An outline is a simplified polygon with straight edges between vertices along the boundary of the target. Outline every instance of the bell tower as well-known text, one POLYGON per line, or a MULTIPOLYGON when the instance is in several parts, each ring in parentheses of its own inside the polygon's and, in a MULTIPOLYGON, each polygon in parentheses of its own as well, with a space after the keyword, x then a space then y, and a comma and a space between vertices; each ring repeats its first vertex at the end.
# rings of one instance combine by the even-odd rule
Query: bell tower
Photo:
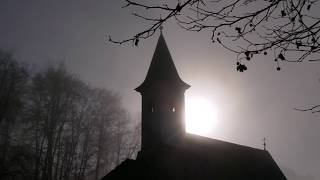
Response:
POLYGON ((137 91, 142 95, 142 120, 141 149, 145 149, 151 147, 158 146, 162 144, 167 143, 176 138, 179 138, 185 134, 185 127, 184 116, 185 110, 184 93, 190 86, 181 80, 176 69, 163 35, 161 31, 151 63, 146 77, 142 84, 135 89, 137 91))

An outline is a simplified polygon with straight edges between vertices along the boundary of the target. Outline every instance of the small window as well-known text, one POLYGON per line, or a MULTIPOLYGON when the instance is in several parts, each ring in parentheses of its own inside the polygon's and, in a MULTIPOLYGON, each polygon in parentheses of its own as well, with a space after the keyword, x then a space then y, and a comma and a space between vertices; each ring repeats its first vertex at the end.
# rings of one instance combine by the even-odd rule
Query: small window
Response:
POLYGON ((149 112, 154 112, 155 111, 153 102, 149 102, 148 104, 148 108, 149 112))

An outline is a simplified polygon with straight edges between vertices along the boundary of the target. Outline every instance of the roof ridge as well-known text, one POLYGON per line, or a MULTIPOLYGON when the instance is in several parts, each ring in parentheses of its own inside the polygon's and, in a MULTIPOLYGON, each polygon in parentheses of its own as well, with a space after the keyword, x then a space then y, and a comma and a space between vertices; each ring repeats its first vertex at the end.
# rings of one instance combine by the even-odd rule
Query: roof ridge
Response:
POLYGON ((247 149, 249 148, 249 149, 258 151, 267 152, 269 151, 261 149, 254 147, 248 146, 241 144, 239 144, 231 142, 218 139, 208 137, 204 136, 202 136, 194 134, 186 133, 188 137, 192 138, 196 138, 198 139, 200 138, 204 140, 208 141, 208 143, 212 143, 212 141, 214 141, 220 144, 221 143, 230 145, 235 146, 236 146, 247 149))

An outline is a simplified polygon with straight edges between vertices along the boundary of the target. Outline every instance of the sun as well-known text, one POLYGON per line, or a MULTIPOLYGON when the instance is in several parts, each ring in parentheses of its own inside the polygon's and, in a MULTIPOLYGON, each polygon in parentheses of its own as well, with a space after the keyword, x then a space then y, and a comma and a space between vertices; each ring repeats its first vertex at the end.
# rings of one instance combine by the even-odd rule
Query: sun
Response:
POLYGON ((213 131, 216 126, 217 122, 217 109, 213 104, 213 103, 206 99, 201 97, 195 97, 193 98, 187 98, 186 101, 186 109, 185 113, 186 123, 186 132, 194 134, 196 134, 204 136, 208 136, 213 131))

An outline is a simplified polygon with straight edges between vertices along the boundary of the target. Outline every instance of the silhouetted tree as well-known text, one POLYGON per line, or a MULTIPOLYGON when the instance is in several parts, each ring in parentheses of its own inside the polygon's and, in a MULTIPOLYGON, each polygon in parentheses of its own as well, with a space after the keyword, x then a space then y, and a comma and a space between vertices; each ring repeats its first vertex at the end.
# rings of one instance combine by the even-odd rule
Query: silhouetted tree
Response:
MULTIPOLYGON (((26 118, 24 136, 32 150, 33 158, 32 164, 33 170, 33 179, 51 179, 55 180, 70 179, 74 179, 78 180, 87 178, 98 179, 109 169, 121 162, 116 162, 116 147, 118 147, 116 136, 115 127, 118 127, 118 122, 126 121, 120 128, 126 128, 130 122, 126 112, 122 107, 120 102, 121 98, 116 94, 110 91, 104 89, 92 88, 70 74, 66 70, 63 66, 56 68, 51 67, 34 75, 32 79, 26 118)), ((121 131, 119 136, 125 136, 126 131, 121 131)))
MULTIPOLYGON (((12 148, 16 145, 17 141, 14 134, 15 127, 21 117, 21 112, 23 109, 24 101, 24 97, 26 93, 27 89, 28 73, 26 67, 25 67, 17 62, 11 53, 6 52, 0 50, 0 179, 5 176, 10 176, 18 173, 14 173, 12 168, 8 168, 7 164, 11 162, 12 167, 17 165, 17 161, 13 161, 13 159, 17 159, 13 153, 12 148)), ((20 150, 15 148, 14 150, 20 150)), ((17 167, 15 169, 17 172, 17 167)))
POLYGON ((95 117, 96 121, 94 125, 95 130, 96 134, 96 154, 95 175, 95 179, 100 179, 101 175, 105 173, 106 166, 109 162, 108 160, 108 156, 111 152, 111 147, 114 140, 110 137, 112 137, 112 127, 116 121, 121 121, 121 119, 114 119, 118 111, 122 110, 120 103, 119 96, 109 91, 102 89, 93 89, 93 95, 94 101, 93 106, 95 110, 93 116, 95 117))
POLYGON ((80 93, 84 85, 81 81, 68 74, 63 67, 57 69, 53 68, 48 68, 44 73, 38 73, 33 77, 30 98, 29 121, 31 141, 35 151, 35 164, 34 175, 35 179, 57 179, 59 170, 62 165, 64 169, 59 171, 67 175, 72 175, 71 171, 73 166, 73 158, 75 157, 77 144, 80 134, 81 112, 78 108, 83 104, 80 104, 82 97, 80 93), (66 174, 63 170, 70 171, 66 174))
POLYGON ((131 158, 138 151, 138 146, 134 146, 136 141, 136 137, 135 130, 130 119, 128 113, 122 107, 119 95, 103 89, 98 89, 94 89, 92 94, 95 100, 95 103, 93 103, 95 110, 93 115, 96 119, 94 127, 95 128, 96 138, 95 142, 96 152, 95 179, 100 179, 104 175, 110 170, 127 158, 131 158))
POLYGON ((162 1, 152 1, 142 2, 130 0, 126 0, 124 7, 133 7, 139 9, 139 13, 133 13, 133 15, 151 24, 144 29, 137 33, 130 38, 119 41, 112 40, 109 35, 109 41, 120 44, 133 41, 136 46, 141 39, 146 39, 153 35, 158 28, 163 24, 171 20, 176 22, 181 28, 190 31, 211 31, 210 39, 214 43, 218 43, 225 48, 231 51, 237 55, 236 62, 236 70, 242 72, 248 69, 243 61, 250 61, 257 55, 261 54, 266 55, 271 54, 274 58, 270 58, 277 64, 277 70, 280 70, 279 61, 288 62, 300 62, 306 59, 310 61, 319 61, 318 55, 320 51, 319 42, 320 44, 320 18, 317 12, 320 7, 318 0, 218 0, 194 0, 162 1), (146 14, 158 14, 161 16, 150 16, 146 14))
POLYGON ((138 149, 136 132, 128 114, 121 104, 121 97, 117 93, 104 89, 91 87, 68 72, 64 66, 50 67, 34 74, 21 65, 10 53, 0 51, 0 179, 66 180, 98 179, 126 158, 134 156, 138 149))

